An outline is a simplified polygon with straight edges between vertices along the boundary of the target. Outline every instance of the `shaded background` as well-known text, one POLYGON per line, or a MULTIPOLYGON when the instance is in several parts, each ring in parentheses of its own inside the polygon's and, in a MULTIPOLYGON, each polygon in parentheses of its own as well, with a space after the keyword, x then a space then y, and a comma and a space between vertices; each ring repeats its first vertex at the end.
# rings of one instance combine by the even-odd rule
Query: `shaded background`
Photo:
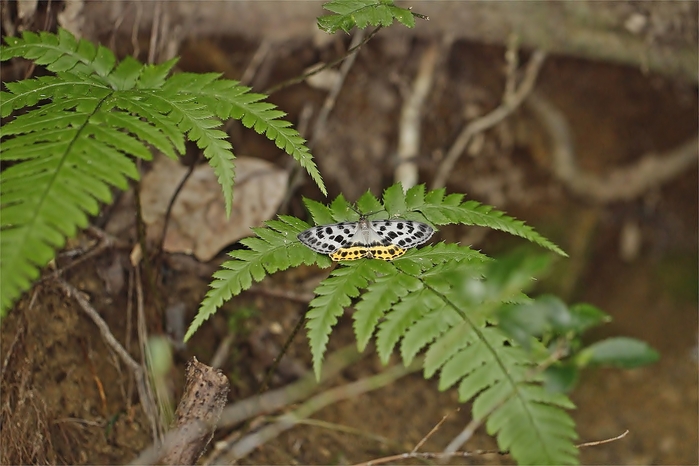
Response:
MULTIPOLYGON (((506 47, 515 33, 520 45, 520 63, 525 66, 534 47, 550 51, 536 81, 535 98, 548 103, 571 133, 570 147, 577 162, 576 180, 591 175, 613 190, 625 182, 605 177, 620 167, 635 167, 646 154, 669 157, 686 143, 697 145, 697 4, 693 2, 655 3, 615 2, 535 3, 413 2, 414 10, 431 17, 410 30, 399 25, 383 30, 361 49, 322 131, 315 133, 313 152, 332 197, 340 193, 352 201, 368 189, 375 194, 394 182, 402 110, 427 50, 437 50, 432 86, 421 108, 421 137, 415 160, 420 181, 432 186, 436 171, 464 126, 500 105, 506 84, 506 47)), ((590 340, 621 334, 645 340, 661 352, 661 360, 653 366, 632 371, 604 370, 586 372, 572 397, 579 408, 573 413, 582 442, 631 433, 622 441, 583 450, 580 457, 585 464, 696 464, 698 459, 697 306, 697 160, 629 197, 603 200, 559 177, 555 169, 556 135, 531 100, 489 130, 474 137, 447 179, 446 189, 489 204, 531 224, 571 255, 558 263, 539 289, 559 294, 569 302, 590 302, 612 315, 614 321, 590 336, 590 340)), ((150 443, 149 427, 129 390, 129 374, 107 349, 93 323, 47 283, 28 293, 2 325, 2 453, 3 462, 124 463, 150 443), (107 399, 101 399, 95 381, 102 385, 107 399)), ((130 54, 159 62, 180 54, 179 70, 216 71, 231 79, 242 79, 247 70, 250 84, 257 92, 303 73, 308 67, 341 57, 352 38, 346 35, 327 36, 315 28, 315 17, 323 13, 318 2, 105 2, 40 5, 34 10, 13 9, 4 3, 3 33, 62 25, 83 36, 109 46, 121 57, 130 54)), ((458 407, 455 392, 439 393, 434 383, 414 374, 389 387, 324 409, 316 418, 382 435, 388 442, 321 427, 300 425, 242 461, 251 464, 319 464, 359 462, 411 449, 446 414, 458 407)), ((263 282, 264 289, 288 291, 296 299, 282 300, 268 292, 247 293, 225 306, 176 357, 172 388, 176 400, 183 364, 192 355, 209 362, 235 315, 252 315, 238 322, 237 334, 223 369, 232 381, 231 403, 251 395, 305 306, 301 301, 323 272, 309 268, 280 273, 263 282)), ((128 248, 116 248, 71 270, 66 279, 86 292, 120 341, 131 330, 125 320, 129 291, 128 248)), ((223 254, 204 264, 177 253, 166 261, 163 288, 171 304, 180 303, 188 325, 223 254)), ((298 84, 274 93, 271 98, 308 137, 329 91, 323 82, 298 84)), ((226 126, 236 154, 264 159, 287 171, 290 159, 264 138, 235 124, 226 126)), ((438 240, 461 241, 492 256, 522 244, 520 240, 471 228, 444 228, 438 240)), ((284 386, 309 368, 307 341, 299 335, 273 385, 284 386)), ((452 415, 421 450, 438 452, 470 421, 469 408, 452 415)), ((380 370, 375 357, 370 355, 338 376, 334 384, 346 383, 380 370)), ((301 180, 283 212, 305 217, 299 195, 323 200, 310 182, 301 180)), ((132 204, 121 199, 95 222, 108 230, 122 212, 132 216, 132 204)), ((352 341, 350 314, 345 315, 330 342, 331 351, 352 341)), ((481 432, 466 448, 494 448, 494 442, 481 432)), ((490 456, 458 461, 476 463, 509 463, 509 459, 490 456)), ((113 229, 125 240, 134 240, 132 224, 113 229)))

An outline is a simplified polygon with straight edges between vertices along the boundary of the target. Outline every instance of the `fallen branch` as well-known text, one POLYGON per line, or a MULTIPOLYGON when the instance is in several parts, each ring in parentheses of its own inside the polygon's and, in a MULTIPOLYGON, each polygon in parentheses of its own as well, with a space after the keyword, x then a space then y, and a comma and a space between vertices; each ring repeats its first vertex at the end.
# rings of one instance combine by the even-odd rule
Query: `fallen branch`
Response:
POLYGON ((309 417, 316 412, 329 405, 344 400, 356 397, 362 394, 388 385, 400 378, 413 372, 419 371, 422 367, 423 359, 417 359, 409 367, 399 366, 394 366, 379 374, 342 386, 331 389, 316 396, 307 401, 294 411, 278 417, 275 423, 268 425, 232 444, 220 442, 217 446, 219 450, 212 455, 205 464, 219 463, 223 461, 227 463, 243 458, 262 445, 293 427, 301 420, 309 417))
MULTIPOLYGON (((438 168, 431 189, 438 189, 444 187, 457 161, 462 154, 473 137, 477 134, 494 126, 515 111, 532 91, 538 75, 547 54, 541 50, 535 50, 526 67, 522 81, 518 88, 510 95, 505 94, 502 104, 489 113, 472 121, 464 127, 438 168)), ((512 88, 508 85, 507 89, 512 88)))
POLYGON ((662 154, 644 154, 635 164, 622 168, 617 168, 604 175, 596 175, 586 172, 579 167, 576 159, 572 134, 564 114, 560 111, 542 95, 533 92, 527 102, 527 106, 548 133, 552 147, 553 162, 552 166, 553 174, 574 194, 598 203, 606 203, 637 198, 649 190, 667 182, 697 163, 699 152, 699 139, 695 137, 674 149, 662 154))
POLYGON ((186 381, 184 393, 177 408, 175 428, 166 434, 161 447, 154 445, 145 450, 132 464, 195 464, 211 440, 218 420, 226 402, 229 389, 229 381, 221 371, 207 366, 199 362, 196 358, 192 358, 186 366, 186 381))
MULTIPOLYGON (((409 453, 404 453, 376 459, 361 463, 354 464, 353 466, 371 466, 389 463, 394 463, 400 460, 414 459, 433 460, 446 460, 455 457, 464 457, 483 456, 487 454, 494 454, 503 456, 509 453, 496 450, 474 450, 468 452, 464 451, 446 452, 419 452, 413 451, 409 453)), ((619 440, 625 437, 629 432, 627 429, 625 432, 615 437, 598 441, 588 442, 576 445, 576 448, 580 448, 599 445, 619 440)))

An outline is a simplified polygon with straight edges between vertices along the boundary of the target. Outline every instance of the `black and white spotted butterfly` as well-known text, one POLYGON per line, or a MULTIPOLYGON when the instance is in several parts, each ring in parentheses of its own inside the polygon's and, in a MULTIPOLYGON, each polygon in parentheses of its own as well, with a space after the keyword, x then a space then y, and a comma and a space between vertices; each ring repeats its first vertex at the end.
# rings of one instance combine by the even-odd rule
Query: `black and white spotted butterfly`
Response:
POLYGON ((346 261, 360 259, 364 257, 380 259, 389 261, 401 256, 409 249, 425 243, 434 234, 434 229, 424 223, 406 220, 368 220, 364 216, 357 222, 347 222, 318 226, 305 230, 298 235, 298 239, 312 250, 323 254, 327 254, 335 261, 346 261))

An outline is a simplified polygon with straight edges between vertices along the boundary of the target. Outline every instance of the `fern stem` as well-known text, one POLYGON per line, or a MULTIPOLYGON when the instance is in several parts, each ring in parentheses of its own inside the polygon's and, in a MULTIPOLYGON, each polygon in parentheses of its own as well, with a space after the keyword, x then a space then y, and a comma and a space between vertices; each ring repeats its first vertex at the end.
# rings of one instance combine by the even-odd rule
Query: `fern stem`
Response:
POLYGON ((303 81, 309 77, 314 75, 324 70, 335 66, 352 54, 357 52, 360 48, 375 36, 382 28, 382 26, 378 26, 361 42, 355 46, 348 49, 344 55, 333 61, 316 69, 310 71, 301 75, 282 82, 262 92, 265 94, 270 95, 275 92, 303 81))
POLYGON ((160 257, 163 251, 164 243, 171 214, 172 209, 176 200, 188 179, 190 178, 195 168, 201 157, 201 151, 199 154, 190 164, 187 172, 180 181, 171 197, 164 216, 163 225, 159 240, 159 243, 155 251, 156 257, 160 257))
MULTIPOLYGON (((148 251, 146 240, 146 229, 142 214, 140 192, 137 186, 134 186, 134 201, 136 213, 137 239, 142 251, 142 259, 141 261, 148 286, 151 293, 153 304, 158 316, 162 316, 160 310, 162 301, 158 287, 156 286, 157 282, 156 272, 158 268, 153 268, 150 260, 151 256, 148 251)), ((154 319, 158 323, 157 332, 163 331, 162 318, 154 319)), ((157 254, 154 259, 159 260, 159 256, 157 254)))
POLYGON ((305 320, 305 312, 298 320, 290 335, 285 342, 280 352, 275 359, 266 374, 256 394, 259 395, 265 392, 268 388, 269 382, 272 376, 276 371, 284 354, 287 352, 293 340, 300 330, 305 320))

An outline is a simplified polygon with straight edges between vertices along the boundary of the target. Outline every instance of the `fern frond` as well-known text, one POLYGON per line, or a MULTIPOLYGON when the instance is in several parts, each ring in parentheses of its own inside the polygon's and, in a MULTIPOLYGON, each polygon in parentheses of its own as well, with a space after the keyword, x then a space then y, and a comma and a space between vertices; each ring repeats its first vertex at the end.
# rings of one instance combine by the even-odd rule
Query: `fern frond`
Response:
POLYGON ((486 227, 505 232, 521 237, 563 256, 567 257, 567 254, 551 241, 542 236, 524 222, 508 216, 503 212, 494 209, 490 206, 481 204, 473 200, 462 202, 463 196, 458 194, 452 194, 444 197, 444 190, 434 190, 427 194, 424 205, 419 209, 427 220, 437 225, 442 225, 454 223, 486 227))
MULTIPOLYGON (((489 433, 496 436, 500 448, 511 453, 518 463, 531 464, 576 464, 577 451, 573 443, 575 436, 572 421, 565 410, 573 408, 572 403, 562 394, 547 391, 542 385, 543 378, 536 367, 549 354, 543 346, 535 353, 528 352, 505 334, 499 327, 488 324, 498 306, 511 295, 517 282, 522 290, 528 273, 499 264, 500 270, 486 271, 485 277, 495 276, 498 287, 487 284, 474 296, 481 296, 481 303, 462 299, 458 286, 442 287, 435 293, 442 296, 445 306, 451 307, 454 313, 444 314, 445 318, 438 329, 432 329, 430 336, 438 334, 427 350, 424 361, 425 376, 430 377, 440 370, 439 387, 442 391, 457 383, 460 402, 474 400, 473 419, 486 420, 489 433), (496 295, 494 287, 501 291, 496 295)), ((451 279, 452 283, 467 283, 471 277, 465 275, 459 278, 451 279)), ((531 270, 539 265, 523 260, 520 265, 531 270)), ((428 329, 435 327, 435 322, 421 324, 428 329)), ((461 270, 454 270, 455 275, 461 274, 461 270)))
POLYGON ((71 70, 75 73, 86 75, 95 74, 101 77, 106 77, 113 69, 116 63, 116 58, 110 50, 102 46, 95 47, 92 43, 86 40, 77 41, 74 36, 64 29, 59 29, 58 34, 43 32, 37 34, 30 31, 23 32, 21 39, 16 37, 5 37, 6 46, 0 50, 0 61, 5 61, 16 57, 20 57, 34 61, 36 64, 45 66, 49 71, 58 72, 71 70))
MULTIPOLYGON (((215 273, 209 291, 201 304, 197 315, 187 331, 184 340, 187 341, 193 334, 225 301, 251 287, 254 281, 260 282, 267 274, 304 264, 316 264, 315 254, 300 243, 295 237, 309 225, 293 217, 280 216, 278 220, 266 221, 267 228, 257 228, 253 229, 257 236, 244 239, 240 242, 250 249, 234 250, 228 254, 233 259, 223 263, 220 270, 215 273)), ((325 267, 330 265, 328 260, 325 267)))
POLYGON ((254 129, 258 134, 263 134, 280 148, 293 157, 308 173, 316 183, 323 194, 327 195, 326 189, 308 148, 304 145, 305 141, 290 122, 280 119, 287 115, 270 102, 265 102, 266 96, 262 94, 249 93, 250 88, 241 85, 235 81, 217 79, 215 82, 207 83, 198 82, 189 88, 189 92, 197 97, 197 101, 206 102, 210 108, 215 108, 217 116, 222 119, 233 118, 240 120, 245 127, 254 129))
POLYGON ((411 11, 403 8, 396 7, 392 1, 382 0, 334 0, 322 5, 326 9, 336 14, 320 17, 317 21, 319 28, 331 34, 340 29, 348 33, 355 26, 364 29, 369 25, 389 27, 395 19, 409 28, 415 27, 415 20, 411 11))
POLYGON ((514 394, 508 396, 503 389, 509 387, 503 382, 489 389, 479 396, 474 403, 473 414, 475 419, 482 419, 487 415, 486 428, 489 434, 496 436, 499 448, 510 453, 521 464, 551 464, 555 465, 578 464, 578 451, 573 442, 577 437, 572 418, 567 414, 566 409, 573 409, 574 405, 565 395, 548 391, 540 385, 523 382, 518 385, 514 394))
MULTIPOLYGON (((413 249, 391 262, 368 259, 342 263, 319 285, 309 306, 306 327, 317 377, 330 335, 340 316, 356 300, 353 324, 359 347, 363 349, 374 334, 380 359, 385 363, 398 344, 405 364, 410 364, 419 351, 425 350, 424 369, 426 378, 439 372, 441 390, 457 384, 462 401, 473 400, 483 416, 497 414, 503 420, 509 412, 527 417, 528 444, 524 444, 518 428, 493 421, 488 425, 502 446, 507 447, 518 461, 558 462, 568 464, 576 460, 568 417, 564 410, 573 406, 563 395, 549 393, 541 387, 543 378, 537 371, 538 357, 546 354, 545 348, 534 356, 494 324, 498 308, 509 302, 527 303, 529 298, 523 293, 546 265, 547 260, 520 255, 497 262, 478 252, 455 244, 440 244, 413 249), (550 417, 557 430, 544 425, 550 417)), ((340 195, 328 206, 306 199, 305 204, 317 224, 325 224, 358 219, 362 212, 370 211, 384 218, 413 218, 438 225, 452 223, 483 224, 514 233, 555 250, 555 245, 518 221, 480 205, 464 201, 461 194, 447 194, 443 189, 425 193, 424 186, 416 186, 405 192, 399 184, 387 188, 381 202, 368 191, 357 202, 358 212, 340 195)), ((250 249, 231 252, 232 259, 216 274, 212 288, 187 336, 225 301, 270 273, 298 263, 330 265, 328 257, 311 251, 294 238, 309 225, 291 217, 285 217, 266 228, 255 230, 257 237, 241 241, 250 249)))
POLYGON ((305 167, 324 193, 322 181, 304 141, 272 104, 262 101, 266 96, 251 93, 237 82, 223 79, 217 74, 170 74, 176 60, 157 65, 144 65, 129 57, 119 62, 108 49, 75 38, 62 28, 57 34, 25 32, 21 38, 6 37, 6 46, 0 47, 0 60, 22 57, 43 65, 57 75, 5 84, 9 92, 0 93, 0 116, 7 117, 15 111, 37 106, 2 127, 2 161, 14 161, 15 165, 2 173, 0 230, 4 247, 0 255, 0 272, 4 277, 15 276, 10 280, 2 280, 0 316, 38 274, 38 269, 52 258, 51 250, 63 244, 66 236, 86 225, 87 215, 96 214, 98 202, 111 202, 110 186, 127 189, 127 178, 138 179, 138 174, 130 157, 151 158, 150 146, 173 158, 185 152, 185 138, 197 143, 212 166, 221 185, 228 213, 231 209, 234 174, 233 152, 226 134, 220 130, 222 119, 238 118, 246 125, 267 136, 305 167))
POLYGON ((410 292, 422 288, 419 279, 404 274, 400 274, 394 269, 389 269, 388 273, 377 276, 362 295, 361 300, 357 303, 353 316, 355 333, 360 351, 364 350, 374 332, 379 321, 391 307, 410 292))
POLYGON ((309 303, 309 309, 306 315, 307 321, 306 325, 313 362, 314 372, 319 379, 324 354, 331 331, 337 322, 338 318, 351 303, 351 299, 357 297, 361 289, 366 288, 370 280, 374 278, 376 274, 389 269, 391 264, 362 261, 355 267, 344 267, 335 269, 328 278, 323 281, 314 291, 317 296, 309 303))

